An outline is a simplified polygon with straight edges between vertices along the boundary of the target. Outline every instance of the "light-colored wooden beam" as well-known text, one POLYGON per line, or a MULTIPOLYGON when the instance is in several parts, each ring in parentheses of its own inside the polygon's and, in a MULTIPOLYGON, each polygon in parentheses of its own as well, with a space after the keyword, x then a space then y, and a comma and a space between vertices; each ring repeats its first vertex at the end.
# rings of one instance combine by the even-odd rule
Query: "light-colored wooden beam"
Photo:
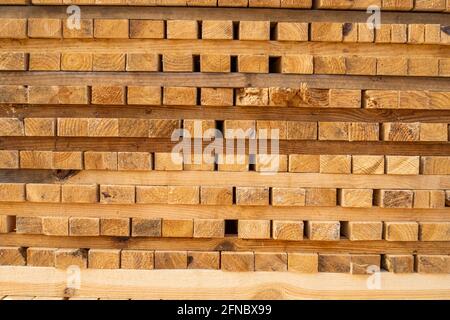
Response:
MULTIPOLYGON (((74 289, 72 297, 85 296, 116 298, 151 299, 229 299, 384 299, 450 299, 450 275, 435 275, 413 274, 401 275, 385 272, 380 273, 380 288, 374 289, 367 288, 368 277, 345 274, 322 273, 304 274, 292 272, 227 272, 212 270, 92 270, 86 269, 81 271, 81 289, 74 289), (247 290, 235 290, 236 287, 245 287, 247 290)), ((67 280, 66 271, 48 268, 0 267, 0 295, 64 296, 67 280)))
MULTIPOLYGON (((134 7, 116 6, 104 6, 102 2, 102 7, 86 6, 82 7, 84 19, 100 18, 107 18, 152 19, 150 20, 164 19, 177 20, 175 19, 192 20, 200 20, 205 19, 210 20, 257 21, 259 20, 284 21, 333 22, 366 22, 367 16, 365 10, 360 12, 356 11, 330 10, 298 10, 286 9, 278 10, 274 8, 220 8, 220 10, 216 10, 212 8, 196 8, 140 6, 134 7)), ((5 6, 0 14, 0 18, 25 18, 29 17, 44 18, 66 18, 67 14, 64 6, 44 6, 5 6)), ((400 13, 387 11, 383 13, 383 23, 426 23, 445 24, 448 20, 447 14, 443 13, 433 13, 431 18, 429 13, 404 12, 400 13)))
POLYGON ((208 186, 255 186, 287 187, 326 188, 365 188, 369 186, 374 189, 450 189, 450 176, 446 175, 413 176, 365 175, 298 173, 277 173, 277 175, 262 175, 256 172, 210 172, 188 171, 179 172, 175 171, 156 171, 133 173, 127 172, 83 171, 66 180, 66 183, 101 184, 115 184, 119 180, 121 184, 152 185, 164 185, 175 186, 179 185, 208 186))
POLYGON ((116 219, 127 217, 144 218, 185 219, 251 219, 296 220, 309 220, 316 219, 342 221, 405 221, 428 222, 450 221, 450 210, 446 208, 429 210, 430 209, 415 209, 401 210, 389 208, 380 208, 376 207, 368 208, 318 207, 289 207, 255 206, 251 207, 245 206, 221 205, 214 206, 204 205, 178 205, 144 204, 123 205, 117 204, 65 204, 0 202, 0 208, 1 212, 10 212, 22 216, 41 216, 44 211, 47 217, 74 217, 98 217, 116 219))
POLYGON ((303 240, 299 241, 285 241, 262 239, 239 239, 235 237, 227 237, 219 239, 186 238, 180 239, 173 238, 145 237, 120 238, 116 237, 88 237, 84 236, 76 237, 52 237, 37 235, 23 235, 11 233, 0 235, 0 242, 3 246, 16 247, 47 247, 72 248, 111 249, 133 249, 169 251, 224 251, 273 252, 285 250, 291 252, 314 252, 339 254, 355 253, 382 254, 388 252, 394 254, 450 254, 450 243, 445 241, 426 242, 422 241, 410 241, 406 242, 381 240, 377 241, 351 241, 342 238, 338 241, 303 240))

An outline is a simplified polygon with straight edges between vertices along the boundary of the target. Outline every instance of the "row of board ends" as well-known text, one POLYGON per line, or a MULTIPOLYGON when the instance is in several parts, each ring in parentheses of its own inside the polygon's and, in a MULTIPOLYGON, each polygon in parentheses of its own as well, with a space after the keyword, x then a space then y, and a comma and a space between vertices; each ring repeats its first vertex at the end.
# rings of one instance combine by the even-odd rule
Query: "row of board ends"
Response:
POLYGON ((257 252, 245 251, 241 252, 225 251, 174 251, 154 250, 86 249, 64 249, 31 247, 27 248, 19 247, 0 247, 0 265, 7 265, 37 267, 54 267, 60 269, 67 269, 76 267, 82 269, 134 269, 142 270, 165 269, 204 269, 237 272, 249 272, 256 271, 314 273, 320 272, 347 273, 362 275, 367 275, 382 271, 387 271, 397 273, 435 273, 446 274, 450 273, 450 255, 416 254, 365 254, 288 252, 257 252))

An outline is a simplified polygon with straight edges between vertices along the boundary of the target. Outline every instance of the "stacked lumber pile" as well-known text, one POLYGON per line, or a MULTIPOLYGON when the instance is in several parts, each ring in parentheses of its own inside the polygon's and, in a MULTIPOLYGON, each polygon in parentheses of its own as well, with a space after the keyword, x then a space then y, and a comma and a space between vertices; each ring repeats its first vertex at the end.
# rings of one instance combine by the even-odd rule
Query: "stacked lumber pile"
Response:
POLYGON ((379 270, 393 284, 381 297, 449 297, 450 251, 450 49, 449 0, 85 0, 0 0, 0 296, 34 297, 181 298, 229 297, 262 298, 312 297, 302 290, 306 278, 316 291, 341 282, 355 293, 334 292, 334 297, 373 297, 364 281, 379 270), (82 288, 65 288, 63 274, 74 266, 82 270, 82 288), (372 30, 366 22, 368 5, 381 7, 381 27, 372 30), (71 28, 66 10, 68 5, 80 5, 80 28, 71 28), (238 295, 238 284, 247 281, 258 289, 238 295), (135 282, 138 276, 150 280, 143 289, 135 282), (405 283, 397 279, 398 273, 408 273, 405 283), (96 279, 102 278, 105 283, 96 287, 96 279), (413 281, 415 292, 408 294, 413 281))

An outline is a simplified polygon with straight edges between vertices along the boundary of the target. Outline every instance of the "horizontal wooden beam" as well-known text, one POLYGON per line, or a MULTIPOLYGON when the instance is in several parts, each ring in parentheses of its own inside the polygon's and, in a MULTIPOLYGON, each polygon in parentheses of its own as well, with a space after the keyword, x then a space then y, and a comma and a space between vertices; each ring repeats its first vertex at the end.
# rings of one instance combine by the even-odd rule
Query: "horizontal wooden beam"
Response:
POLYGON ((199 87, 229 87, 233 88, 250 87, 259 87, 266 88, 268 84, 274 87, 288 87, 297 88, 300 83, 306 83, 310 88, 329 89, 340 89, 407 90, 433 90, 450 91, 450 82, 445 78, 386 76, 361 76, 339 75, 304 75, 282 74, 256 74, 234 73, 223 74, 213 73, 209 74, 203 73, 177 73, 109 72, 26 72, 0 72, 0 82, 4 85, 39 85, 43 86, 54 85, 100 85, 104 84, 124 86, 134 85, 139 86, 176 86, 199 87))
POLYGON ((224 206, 194 205, 157 205, 135 204, 129 205, 107 204, 77 204, 25 203, 2 203, 0 205, 0 212, 12 214, 19 216, 49 216, 118 218, 129 217, 173 219, 245 219, 252 220, 256 219, 299 220, 358 221, 412 221, 417 222, 450 221, 450 209, 399 209, 372 207, 368 208, 320 207, 284 207, 262 206, 238 206, 234 205, 224 206))
MULTIPOLYGON (((328 141, 306 140, 279 140, 279 154, 325 154, 332 155, 336 154, 345 155, 397 155, 420 156, 448 156, 450 152, 450 142, 418 142, 414 143, 408 142, 370 141, 328 141)), ((159 138, 135 138, 113 137, 102 138, 78 137, 0 137, 0 149, 11 150, 75 151, 113 151, 171 152, 179 142, 173 142, 169 139, 159 138)), ((216 139, 217 146, 223 145, 223 151, 228 153, 236 149, 227 149, 227 139, 220 140, 216 139)), ((203 141, 203 148, 207 147, 211 142, 203 141)), ((271 149, 271 141, 267 141, 268 153, 271 149)), ((188 140, 184 140, 185 146, 189 146, 188 140)), ((196 145, 193 138, 190 145, 196 145)), ((248 140, 245 146, 248 150, 248 140)))
MULTIPOLYGON (((320 10, 301 10, 279 9, 273 8, 267 9, 245 8, 197 8, 191 7, 187 8, 177 7, 146 7, 139 6, 135 7, 125 6, 89 6, 81 5, 83 18, 111 18, 118 19, 122 18, 139 19, 195 20, 204 20, 265 21, 290 21, 313 22, 365 22, 369 15, 364 11, 320 10)), ((4 6, 0 14, 0 18, 67 18, 66 10, 67 6, 4 6)), ((425 13, 409 12, 383 12, 383 23, 423 23, 444 24, 448 23, 448 16, 444 13, 435 13, 429 12, 425 13)))
POLYGON ((450 189, 450 176, 446 175, 373 175, 306 173, 278 173, 274 175, 262 174, 258 172, 189 171, 142 171, 138 172, 118 171, 99 171, 93 170, 75 171, 27 170, 0 170, 0 182, 30 183, 59 182, 81 184, 95 184, 114 185, 118 184, 141 185, 169 185, 174 186, 181 185, 204 186, 268 186, 273 187, 340 188, 402 189, 417 190, 441 190, 450 189))
POLYGON ((401 55, 406 58, 418 56, 440 58, 449 58, 450 54, 447 46, 437 45, 410 44, 358 43, 334 42, 306 42, 252 41, 214 40, 194 39, 190 40, 170 39, 25 39, 21 40, 13 39, 2 39, 0 43, 2 51, 9 51, 29 53, 34 53, 49 50, 56 53, 61 52, 119 53, 155 53, 159 54, 172 53, 182 53, 195 55, 220 53, 229 55, 250 54, 266 54, 272 56, 279 56, 289 54, 310 54, 316 56, 330 55, 347 57, 355 55, 374 57, 394 57, 401 55))
POLYGON ((68 296, 67 292, 73 292, 70 296, 111 298, 154 299, 212 299, 334 299, 450 299, 450 275, 397 274, 385 272, 380 273, 381 288, 374 290, 367 287, 367 277, 359 277, 349 274, 324 273, 312 274, 305 274, 290 272, 255 272, 247 273, 200 270, 106 270, 85 269, 81 271, 81 284, 78 290, 65 290, 67 286, 67 271, 52 268, 26 267, 0 267, 0 295, 68 296), (243 290, 234 290, 238 287, 247 289, 243 290))
POLYGON ((450 110, 392 109, 336 108, 310 108, 288 107, 263 107, 259 108, 251 107, 235 107, 217 106, 212 107, 198 106, 119 106, 107 105, 103 106, 89 105, 40 105, 0 104, 0 117, 9 117, 13 115, 18 118, 88 118, 92 117, 107 118, 176 119, 200 119, 223 120, 271 120, 310 121, 337 121, 360 122, 403 122, 450 123, 450 110))
POLYGON ((262 252, 289 251, 331 253, 364 253, 383 254, 387 252, 391 254, 397 253, 406 254, 450 254, 450 242, 426 242, 422 241, 400 242, 382 240, 376 241, 352 241, 344 239, 337 241, 316 241, 312 240, 292 241, 240 239, 236 237, 230 237, 218 239, 174 238, 153 238, 111 237, 67 237, 36 235, 29 235, 10 233, 8 234, 0 234, 0 243, 4 246, 75 248, 127 249, 164 250, 175 251, 179 250, 184 251, 255 251, 262 252))

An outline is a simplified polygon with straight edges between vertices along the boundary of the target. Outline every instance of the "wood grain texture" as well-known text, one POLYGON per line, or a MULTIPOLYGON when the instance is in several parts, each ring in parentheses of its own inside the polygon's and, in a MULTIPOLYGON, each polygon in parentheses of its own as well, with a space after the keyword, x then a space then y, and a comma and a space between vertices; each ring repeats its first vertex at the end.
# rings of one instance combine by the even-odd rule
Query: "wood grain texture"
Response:
POLYGON ((340 75, 307 75, 271 74, 267 75, 261 74, 218 74, 210 75, 185 73, 171 74, 169 78, 163 73, 154 73, 150 75, 142 73, 118 73, 112 72, 105 74, 95 74, 80 72, 73 72, 55 73, 51 77, 41 72, 24 72, 18 73, 5 71, 0 74, 1 83, 7 85, 20 85, 24 83, 31 85, 54 85, 55 83, 64 85, 77 84, 101 84, 106 82, 116 85, 185 86, 187 77, 191 86, 202 87, 264 87, 269 83, 276 87, 294 87, 303 81, 311 88, 327 89, 331 88, 342 89, 368 89, 379 90, 397 88, 395 89, 408 90, 413 85, 416 90, 441 90, 450 91, 448 83, 445 78, 429 78, 393 77, 384 77, 374 82, 373 77, 354 76, 348 75, 344 77, 340 75))
POLYGON ((433 242, 411 241, 404 242, 390 241, 350 241, 343 239, 339 241, 319 241, 315 240, 291 241, 279 241, 259 239, 239 239, 235 238, 215 239, 177 239, 154 237, 139 238, 135 237, 127 238, 89 236, 71 237, 52 237, 36 235, 0 234, 0 239, 5 246, 48 247, 54 246, 56 242, 65 248, 104 248, 146 250, 179 250, 183 251, 192 250, 212 251, 217 250, 222 251, 231 250, 239 252, 246 251, 271 252, 284 250, 310 253, 314 252, 331 253, 359 253, 382 254, 388 251, 391 254, 449 254, 450 248, 448 242, 433 242))
POLYGON ((421 208, 415 208, 407 210, 400 210, 393 208, 381 208, 377 207, 367 208, 320 207, 296 207, 294 211, 289 207, 252 207, 227 205, 210 207, 201 205, 180 205, 146 204, 134 205, 112 204, 107 206, 98 204, 67 204, 63 205, 47 203, 27 203, 1 202, 0 209, 6 212, 13 212, 18 215, 33 216, 40 216, 42 212, 51 217, 63 216, 67 215, 85 217, 119 218, 126 216, 140 218, 208 219, 283 219, 283 222, 299 219, 310 220, 319 217, 325 220, 340 220, 370 222, 379 220, 386 221, 404 221, 437 222, 443 219, 448 220, 450 216, 449 210, 444 208, 429 210, 421 208), (210 208, 214 208, 213 213, 210 208))
POLYGON ((5 0, 0 5, 0 207, 0 299, 67 298, 71 299, 156 298, 286 298, 446 298, 449 268, 450 122, 450 64, 447 3, 443 1, 339 0, 158 0, 94 0, 81 3, 84 16, 77 31, 67 25, 65 7, 57 0, 32 0, 29 6, 22 0, 5 0), (382 27, 374 30, 368 27, 365 9, 372 3, 383 9, 382 27), (78 265, 83 276, 80 289, 67 288, 65 270, 78 265), (369 290, 367 278, 381 268, 382 289, 369 290), (193 145, 209 153, 189 163, 193 145), (182 143, 171 138, 173 131, 184 128, 182 143), (230 144, 245 144, 239 157, 230 144), (276 129, 279 136, 264 140, 267 131, 276 129), (246 137, 239 137, 231 130, 250 130, 246 137), (262 149, 267 141, 271 149, 252 151, 253 143, 262 149))
MULTIPOLYGON (((260 272, 245 274, 228 272, 224 274, 219 271, 208 270, 194 271, 179 271, 176 275, 172 272, 166 270, 150 271, 138 271, 126 270, 126 276, 123 270, 90 270, 82 272, 83 281, 86 285, 76 292, 74 296, 98 296, 116 298, 143 298, 168 299, 175 298, 196 299, 206 296, 212 299, 260 299, 264 298, 277 299, 304 299, 318 297, 310 291, 318 291, 323 298, 336 298, 349 299, 356 294, 362 298, 387 299, 421 298, 426 299, 446 299, 449 294, 447 284, 448 275, 435 276, 415 274, 399 276, 392 273, 382 273, 382 280, 386 285, 383 290, 369 290, 366 286, 366 278, 357 278, 347 274, 305 274, 285 272, 266 273, 260 272), (240 283, 251 287, 253 291, 236 291, 231 289, 240 283), (146 282, 152 284, 147 286, 138 286, 130 284, 142 280, 143 275, 146 282), (226 283, 226 290, 216 288, 223 288, 223 283, 226 283), (346 288, 345 293, 341 292, 342 287, 346 288), (304 285, 295 285, 301 281, 304 285), (106 283, 110 283, 107 290, 106 283), (273 289, 268 292, 267 288, 273 289)), ((0 267, 0 292, 6 293, 16 281, 10 274, 21 274, 21 287, 16 289, 16 295, 25 294, 61 296, 61 288, 66 284, 65 271, 46 268, 0 267), (53 279, 49 284, 48 278, 53 279)))

